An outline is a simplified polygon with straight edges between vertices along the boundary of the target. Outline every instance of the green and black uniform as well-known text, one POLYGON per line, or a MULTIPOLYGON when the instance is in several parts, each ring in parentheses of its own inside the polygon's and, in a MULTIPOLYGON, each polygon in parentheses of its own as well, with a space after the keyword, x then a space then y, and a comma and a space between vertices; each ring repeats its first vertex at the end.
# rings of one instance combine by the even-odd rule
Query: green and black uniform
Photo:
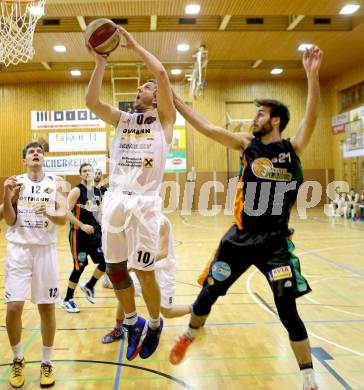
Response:
POLYGON ((303 176, 300 161, 289 140, 282 140, 265 145, 257 138, 253 139, 242 155, 242 162, 240 174, 240 182, 237 189, 234 210, 235 222, 222 239, 206 278, 202 289, 193 306, 194 313, 200 316, 207 315, 210 311, 212 306, 219 296, 225 295, 230 286, 253 264, 265 275, 272 289, 279 314, 290 335, 291 340, 303 340, 307 335, 304 326, 295 309, 295 298, 310 291, 307 281, 302 277, 298 258, 293 253, 294 246, 289 237, 291 232, 288 226, 291 209, 296 200, 299 187, 303 181, 303 176))
POLYGON ((76 204, 72 211, 75 217, 84 224, 93 226, 94 230, 94 234, 88 234, 84 232, 75 224, 70 223, 70 229, 69 238, 75 269, 79 270, 87 265, 87 256, 90 256, 93 262, 100 265, 105 263, 102 247, 101 227, 98 220, 98 213, 102 198, 102 191, 95 187, 88 189, 81 183, 76 186, 80 191, 80 195, 76 204))

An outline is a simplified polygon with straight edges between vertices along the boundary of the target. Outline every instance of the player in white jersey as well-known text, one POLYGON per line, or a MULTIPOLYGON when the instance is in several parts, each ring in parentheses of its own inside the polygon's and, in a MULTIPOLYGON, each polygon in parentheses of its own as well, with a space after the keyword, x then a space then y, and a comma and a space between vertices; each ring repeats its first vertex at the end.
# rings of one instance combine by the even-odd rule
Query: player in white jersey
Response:
POLYGON ((44 154, 43 146, 35 142, 27 145, 23 151, 23 160, 26 167, 26 173, 8 178, 4 183, 4 219, 9 226, 6 236, 8 242, 6 264, 5 289, 5 301, 7 305, 6 325, 10 343, 14 356, 13 364, 9 379, 10 385, 15 388, 22 387, 25 381, 24 372, 24 359, 21 341, 22 313, 26 297, 31 284, 31 302, 37 304, 41 320, 42 348, 42 357, 40 383, 41 387, 51 387, 55 381, 54 371, 51 361, 56 326, 55 311, 55 302, 59 299, 58 270, 56 248, 56 232, 55 225, 62 225, 66 223, 66 201, 62 193, 63 180, 57 176, 45 174, 43 170, 44 154))
POLYGON ((124 29, 119 26, 119 32, 125 41, 124 47, 130 49, 142 59, 156 80, 150 80, 138 88, 134 105, 136 113, 132 114, 120 111, 113 107, 100 101, 100 90, 108 57, 99 55, 93 51, 96 63, 86 94, 86 104, 97 116, 116 128, 114 140, 111 148, 109 190, 105 195, 103 205, 102 231, 103 249, 107 266, 106 272, 113 284, 115 293, 125 311, 128 333, 127 359, 132 361, 138 354, 142 358, 147 358, 154 352, 158 345, 163 323, 160 317, 160 291, 154 273, 155 259, 158 249, 160 217, 162 201, 159 194, 167 155, 171 142, 176 114, 168 75, 161 62, 145 49, 124 29), (134 269, 139 278, 150 317, 149 322, 137 315, 134 294, 134 285, 127 269, 127 263, 134 269))
MULTIPOLYGON (((173 305, 173 301, 175 293, 176 281, 176 273, 177 269, 176 262, 176 258, 174 250, 174 242, 172 226, 168 218, 162 214, 160 228, 159 251, 156 257, 155 272, 157 281, 160 287, 161 295, 161 313, 166 318, 173 318, 183 316, 191 312, 191 305, 173 305)), ((101 339, 102 343, 110 343, 122 338, 124 334, 124 311, 122 305, 118 302, 116 314, 116 323, 114 328, 101 339)), ((130 270, 135 289, 135 296, 142 296, 142 289, 139 280, 135 273, 130 270)), ((109 280, 106 275, 105 282, 109 288, 109 280)))

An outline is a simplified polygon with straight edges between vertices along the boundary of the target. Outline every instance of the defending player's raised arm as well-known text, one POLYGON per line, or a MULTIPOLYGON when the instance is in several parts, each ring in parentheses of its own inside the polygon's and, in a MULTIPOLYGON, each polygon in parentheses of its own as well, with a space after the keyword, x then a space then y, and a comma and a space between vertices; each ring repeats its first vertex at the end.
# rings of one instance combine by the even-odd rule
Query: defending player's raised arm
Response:
POLYGON ((249 144, 253 137, 252 135, 246 132, 239 133, 235 133, 214 125, 212 124, 202 116, 194 111, 180 98, 174 93, 174 102, 177 109, 186 120, 198 131, 206 136, 227 147, 233 149, 240 150, 244 150, 249 144))
POLYGON ((315 128, 319 114, 320 96, 319 75, 319 71, 322 59, 323 53, 317 46, 313 46, 304 53, 303 58, 303 65, 305 69, 308 83, 308 89, 305 114, 301 122, 296 135, 292 140, 292 145, 297 155, 301 155, 305 148, 308 144, 315 128))
POLYGON ((121 112, 109 104, 100 101, 100 93, 104 74, 107 61, 107 57, 97 54, 92 48, 88 48, 93 55, 95 59, 96 64, 89 83, 88 87, 86 91, 86 105, 94 114, 105 122, 115 127, 118 125, 120 118, 121 112))
POLYGON ((3 214, 5 221, 7 225, 12 226, 16 223, 17 217, 17 202, 22 185, 21 183, 17 182, 16 177, 12 176, 5 180, 4 185, 4 195, 3 214))
POLYGON ((125 39, 125 43, 122 46, 133 50, 141 57, 157 81, 158 88, 157 95, 157 108, 160 119, 165 132, 167 142, 171 144, 172 138, 173 128, 176 118, 176 113, 173 101, 173 97, 167 72, 160 61, 156 57, 141 46, 129 32, 119 26, 119 31, 125 39))

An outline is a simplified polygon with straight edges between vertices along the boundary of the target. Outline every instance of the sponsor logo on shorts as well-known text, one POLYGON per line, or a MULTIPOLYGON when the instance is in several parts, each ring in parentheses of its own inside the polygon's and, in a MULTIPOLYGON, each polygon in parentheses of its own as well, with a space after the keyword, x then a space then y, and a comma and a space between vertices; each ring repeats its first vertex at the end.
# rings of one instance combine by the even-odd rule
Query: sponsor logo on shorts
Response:
POLYGON ((291 267, 289 266, 283 266, 281 267, 275 268, 270 271, 269 270, 268 276, 269 274, 269 279, 272 283, 272 281, 276 281, 284 279, 292 278, 292 274, 291 267))
POLYGON ((211 277, 210 276, 207 280, 207 282, 209 285, 213 285, 214 283, 214 279, 211 277))
POLYGON ((173 297, 169 297, 169 304, 173 304, 173 297))
POLYGON ((48 229, 49 225, 49 222, 48 221, 44 221, 43 226, 44 229, 48 229))
POLYGON ((87 259, 87 254, 84 252, 79 252, 77 258, 78 256, 78 261, 80 266, 85 265, 82 263, 85 263, 87 259))
POLYGON ((102 251, 102 247, 98 247, 96 251, 98 252, 96 253, 104 253, 102 251))
POLYGON ((229 278, 231 274, 231 269, 229 265, 225 262, 223 262, 219 261, 214 264, 212 268, 212 275, 215 280, 219 281, 223 281, 229 278))
POLYGON ((284 283, 284 287, 288 287, 286 288, 291 287, 292 287, 292 282, 289 280, 288 280, 284 283))

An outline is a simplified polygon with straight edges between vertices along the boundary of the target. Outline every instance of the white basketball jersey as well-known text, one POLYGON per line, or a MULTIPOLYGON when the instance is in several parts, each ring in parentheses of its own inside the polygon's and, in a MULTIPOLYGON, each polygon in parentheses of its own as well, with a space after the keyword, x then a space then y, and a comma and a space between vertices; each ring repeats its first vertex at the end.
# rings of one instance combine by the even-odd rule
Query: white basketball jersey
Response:
POLYGON ((166 159, 170 145, 166 143, 164 132, 158 116, 157 108, 143 113, 135 113, 133 114, 122 112, 119 123, 117 127, 111 150, 110 159, 110 190, 115 191, 130 191, 138 194, 155 193, 159 193, 164 173, 166 159))
POLYGON ((34 203, 44 202, 50 211, 55 211, 56 191, 56 181, 54 175, 45 175, 41 181, 32 181, 27 174, 17 176, 17 181, 24 184, 20 191, 19 198, 17 204, 17 219, 15 224, 8 228, 6 236, 7 240, 14 243, 23 244, 28 244, 47 245, 56 243, 56 232, 55 225, 46 217, 42 215, 36 215, 33 210, 34 203))

